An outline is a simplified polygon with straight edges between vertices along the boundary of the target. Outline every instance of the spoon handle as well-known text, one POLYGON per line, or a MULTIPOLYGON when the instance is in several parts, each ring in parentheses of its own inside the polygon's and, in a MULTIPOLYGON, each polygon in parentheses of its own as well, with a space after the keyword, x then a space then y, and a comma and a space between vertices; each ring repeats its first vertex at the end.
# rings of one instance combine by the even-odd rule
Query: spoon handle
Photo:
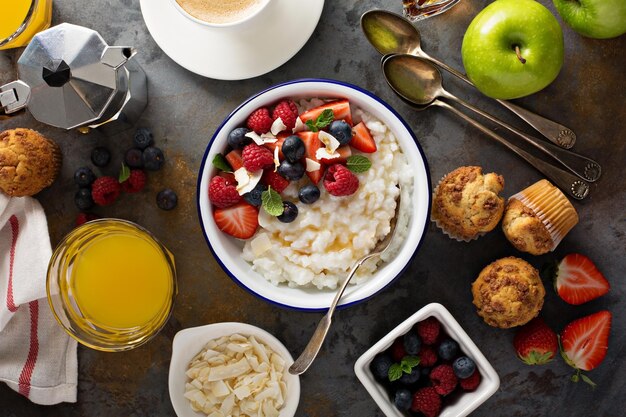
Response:
POLYGON ((449 93, 444 92, 443 96, 452 100, 460 104, 466 108, 480 115, 517 135, 533 146, 539 149, 560 163, 570 171, 579 177, 590 182, 594 182, 599 179, 601 172, 601 166, 594 160, 543 141, 531 136, 488 113, 449 93))
POLYGON ((575 199, 581 200, 587 197, 590 188, 588 183, 565 171, 553 165, 533 156, 509 142, 498 134, 476 121, 459 110, 440 100, 436 99, 432 103, 449 110, 486 134, 511 150, 524 159, 538 170, 548 177, 553 183, 575 199))
MULTIPOLYGON (((570 129, 562 125, 512 103, 504 100, 496 99, 496 101, 514 113, 532 127, 553 143, 563 148, 568 149, 572 148, 576 141, 576 134, 570 129)), ((424 54, 424 58, 428 59, 438 66, 470 85, 475 87, 473 83, 462 73, 442 62, 428 55, 424 54)))

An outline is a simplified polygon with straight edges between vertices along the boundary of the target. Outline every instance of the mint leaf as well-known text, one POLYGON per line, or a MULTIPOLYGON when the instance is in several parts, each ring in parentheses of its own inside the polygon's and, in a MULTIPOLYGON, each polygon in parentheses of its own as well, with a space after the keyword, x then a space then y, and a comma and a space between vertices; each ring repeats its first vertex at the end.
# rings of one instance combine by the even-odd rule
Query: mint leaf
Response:
POLYGON ((118 178, 118 182, 121 183, 122 183, 127 180, 130 176, 130 169, 123 163, 122 162, 122 167, 119 174, 118 178))
POLYGON ((314 132, 318 132, 319 129, 315 126, 315 123, 311 120, 307 120, 305 123, 309 129, 310 131, 314 132))
POLYGON ((225 172, 232 172, 232 170, 225 157, 220 153, 219 153, 217 154, 216 154, 212 161, 213 166, 214 166, 218 169, 225 172))
POLYGON ((353 155, 349 157, 348 156, 346 165, 349 170, 356 173, 361 173, 365 172, 370 169, 372 164, 370 160, 366 157, 361 155, 353 155))
POLYGON ((265 191, 263 191, 261 196, 262 204, 263 209, 271 216, 278 216, 282 214, 284 210, 283 204, 280 195, 274 190, 270 187, 265 191))
POLYGON ((402 361, 400 365, 403 372, 409 374, 411 373, 411 366, 410 366, 403 361, 402 361))
POLYGON ((407 356, 402 359, 401 364, 405 364, 411 368, 418 366, 420 362, 420 358, 416 356, 407 356))
POLYGON ((334 113, 332 109, 326 109, 314 120, 307 120, 305 123, 311 132, 316 132, 325 127, 329 125, 334 119, 334 113))
POLYGON ((396 364, 392 364, 388 371, 388 377, 391 382, 400 379, 403 373, 403 371, 400 365, 401 364, 394 363, 396 364))

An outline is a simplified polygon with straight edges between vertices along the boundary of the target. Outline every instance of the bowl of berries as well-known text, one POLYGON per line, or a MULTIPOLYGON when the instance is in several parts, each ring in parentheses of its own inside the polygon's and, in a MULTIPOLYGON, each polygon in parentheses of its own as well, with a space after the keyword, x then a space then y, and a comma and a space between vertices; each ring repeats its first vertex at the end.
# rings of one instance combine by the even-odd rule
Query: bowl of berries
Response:
POLYGON ((427 227, 431 193, 428 166, 423 152, 411 129, 391 107, 373 94, 356 86, 332 80, 304 79, 280 84, 259 93, 244 102, 225 119, 208 144, 200 169, 197 194, 200 223, 208 245, 218 263, 233 280, 250 292, 274 304, 301 310, 313 311, 328 308, 340 283, 345 279, 356 260, 369 253, 391 230, 392 221, 396 221, 397 229, 392 246, 383 256, 362 265, 346 291, 340 305, 347 306, 365 300, 382 290, 401 274, 419 247, 427 227), (399 215, 395 210, 399 201, 399 215))
POLYGON ((468 415, 495 393, 499 386, 499 378, 494 369, 467 334, 442 304, 431 303, 421 309, 396 327, 361 356, 355 363, 355 374, 386 416, 403 417, 418 414, 428 417, 462 417, 468 415))

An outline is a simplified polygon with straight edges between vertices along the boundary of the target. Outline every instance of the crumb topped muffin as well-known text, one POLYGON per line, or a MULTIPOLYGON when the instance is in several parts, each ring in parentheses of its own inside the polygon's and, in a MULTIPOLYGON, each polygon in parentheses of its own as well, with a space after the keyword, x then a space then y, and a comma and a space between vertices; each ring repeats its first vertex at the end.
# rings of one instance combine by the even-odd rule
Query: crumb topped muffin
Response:
POLYGON ((486 323, 494 327, 507 328, 523 325, 538 315, 543 305, 545 293, 545 289, 540 278, 538 271, 531 265, 522 259, 513 257, 507 257, 495 261, 483 269, 472 285, 473 302, 477 309, 478 315, 482 317, 486 323))
POLYGON ((36 194, 53 183, 59 172, 61 165, 61 153, 57 144, 33 130, 18 128, 0 133, 0 190, 10 196, 18 197, 23 196, 31 196, 36 194))
POLYGON ((448 174, 441 180, 434 193, 433 201, 432 218, 441 229, 452 238, 463 241, 470 241, 495 228, 501 219, 504 209, 504 199, 498 195, 504 187, 504 180, 502 176, 494 173, 490 173, 483 175, 481 166, 464 166, 456 169, 448 174))

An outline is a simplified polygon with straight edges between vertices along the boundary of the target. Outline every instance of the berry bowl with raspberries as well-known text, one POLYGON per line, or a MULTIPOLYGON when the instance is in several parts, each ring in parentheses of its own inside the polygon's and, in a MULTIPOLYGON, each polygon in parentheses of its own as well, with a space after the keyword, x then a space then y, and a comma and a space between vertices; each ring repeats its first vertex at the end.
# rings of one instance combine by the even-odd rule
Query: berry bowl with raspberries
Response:
POLYGON ((422 415, 428 417, 466 417, 496 392, 499 386, 499 378, 494 369, 456 320, 441 304, 431 303, 421 309, 396 327, 356 360, 354 369, 358 378, 386 416, 395 417, 422 415))
POLYGON ((216 131, 206 150, 199 173, 197 195, 199 218, 208 245, 218 263, 233 280, 250 292, 274 304, 299 310, 316 311, 328 308, 339 286, 357 260, 366 255, 390 232, 397 205, 400 200, 396 235, 386 255, 361 265, 339 304, 345 307, 367 299, 383 289, 402 273, 423 240, 431 204, 430 178, 426 159, 412 130, 390 106, 371 93, 356 86, 333 80, 303 79, 274 86, 248 99, 230 114, 216 131))

